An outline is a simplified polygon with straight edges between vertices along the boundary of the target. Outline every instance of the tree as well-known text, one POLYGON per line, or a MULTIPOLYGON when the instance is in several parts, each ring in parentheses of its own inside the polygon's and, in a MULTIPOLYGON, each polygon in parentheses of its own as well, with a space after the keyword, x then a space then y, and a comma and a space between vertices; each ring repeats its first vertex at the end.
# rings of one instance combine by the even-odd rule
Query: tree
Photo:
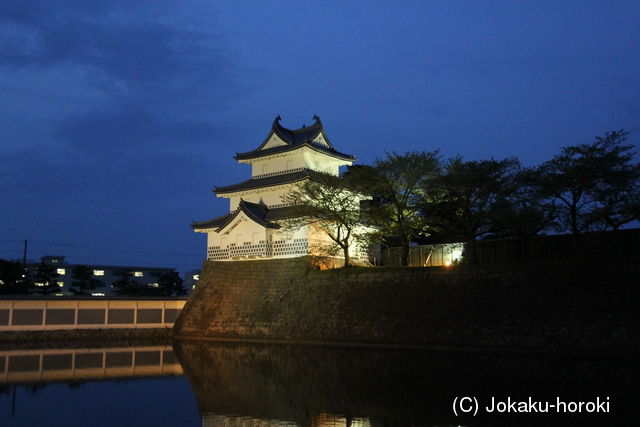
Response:
POLYGON ((119 279, 111 285, 116 291, 117 295, 140 295, 141 292, 139 283, 133 279, 133 273, 129 271, 123 270, 120 275, 119 279))
POLYGON ((29 293, 30 285, 27 279, 24 267, 22 263, 4 260, 0 260, 0 294, 25 294, 29 293))
POLYGON ((95 289, 99 286, 102 286, 102 282, 94 277, 92 269, 85 265, 78 265, 73 267, 72 274, 73 279, 70 291, 76 295, 84 295, 87 293, 84 291, 90 291, 95 289))
POLYGON ((183 284, 183 281, 178 272, 172 272, 170 273, 166 273, 159 278, 158 282, 158 286, 159 294, 163 296, 171 296, 175 294, 177 296, 186 295, 186 290, 183 284))
POLYGON ((380 236, 388 242, 393 242, 402 246, 402 265, 408 265, 409 249, 411 244, 419 235, 428 233, 429 224, 427 217, 421 215, 420 206, 426 194, 426 190, 441 172, 440 157, 438 151, 428 152, 409 152, 404 154, 388 153, 384 159, 376 159, 372 167, 351 168, 349 174, 353 174, 354 178, 358 184, 360 191, 372 194, 373 198, 367 213, 370 220, 380 236))
POLYGON ((448 241, 472 241, 501 232, 501 221, 505 221, 505 209, 509 209, 513 206, 510 198, 518 189, 517 177, 521 170, 520 162, 515 158, 500 160, 463 161, 460 156, 446 162, 444 174, 429 188, 425 189, 427 196, 422 204, 423 215, 428 218, 433 227, 448 241))
POLYGON ((33 280, 35 287, 35 291, 44 295, 51 293, 59 292, 61 288, 58 284, 56 280, 59 276, 56 267, 52 265, 40 262, 36 267, 33 280))
POLYGON ((593 192, 593 197, 600 205, 590 214, 595 225, 605 230, 609 228, 615 231, 619 230, 622 226, 629 223, 640 219, 640 184, 637 179, 633 180, 626 176, 615 176, 619 174, 613 174, 606 181, 596 187, 593 192))
POLYGON ((315 249, 323 251, 322 255, 334 256, 341 251, 344 258, 344 267, 352 266, 350 248, 357 239, 362 236, 362 228, 363 224, 360 213, 360 201, 363 197, 355 191, 355 185, 352 177, 346 176, 342 178, 324 173, 315 173, 300 183, 281 199, 284 203, 292 205, 290 218, 283 222, 286 229, 294 230, 306 225, 314 228, 327 236, 334 245, 315 249))
POLYGON ((609 161, 608 172, 593 185, 590 195, 597 205, 591 213, 591 219, 598 228, 617 230, 624 225, 636 220, 640 219, 640 164, 631 162, 633 161, 632 145, 621 145, 626 139, 629 132, 622 130, 615 132, 609 132, 603 137, 598 137, 596 141, 602 141, 603 145, 608 144, 612 151, 617 151, 617 155, 613 155, 609 161))
POLYGON ((631 164, 633 156, 631 145, 622 145, 630 132, 623 130, 606 132, 592 143, 563 147, 558 155, 541 165, 539 170, 540 188, 543 196, 558 201, 560 230, 569 230, 576 238, 581 232, 589 230, 601 222, 615 229, 637 218, 637 198, 639 169, 637 164, 631 164))
POLYGON ((524 238, 536 235, 547 229, 552 228, 556 222, 557 212, 555 202, 541 197, 537 181, 539 180, 537 175, 538 171, 534 168, 523 168, 518 171, 514 171, 513 181, 507 194, 491 209, 492 215, 488 218, 491 223, 489 227, 492 231, 490 237, 503 238, 524 238))

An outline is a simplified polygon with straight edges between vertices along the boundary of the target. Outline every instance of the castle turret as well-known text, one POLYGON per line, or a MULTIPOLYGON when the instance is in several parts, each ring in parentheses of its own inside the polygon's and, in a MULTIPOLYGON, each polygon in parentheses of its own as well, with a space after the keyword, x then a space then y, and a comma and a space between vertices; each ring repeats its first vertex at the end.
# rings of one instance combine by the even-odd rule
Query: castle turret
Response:
POLYGON ((237 260, 255 258, 272 258, 295 257, 309 254, 310 227, 302 227, 295 231, 282 229, 280 222, 291 215, 291 208, 281 200, 292 188, 311 174, 319 172, 338 175, 341 166, 350 165, 355 161, 354 156, 342 153, 336 150, 325 133, 322 122, 314 114, 314 124, 294 130, 285 128, 280 124, 281 118, 277 116, 266 139, 254 150, 236 154, 235 159, 240 163, 250 164, 252 168, 251 179, 235 184, 215 187, 214 191, 217 197, 226 198, 230 201, 229 213, 214 219, 192 223, 194 231, 208 234, 208 260, 237 260))

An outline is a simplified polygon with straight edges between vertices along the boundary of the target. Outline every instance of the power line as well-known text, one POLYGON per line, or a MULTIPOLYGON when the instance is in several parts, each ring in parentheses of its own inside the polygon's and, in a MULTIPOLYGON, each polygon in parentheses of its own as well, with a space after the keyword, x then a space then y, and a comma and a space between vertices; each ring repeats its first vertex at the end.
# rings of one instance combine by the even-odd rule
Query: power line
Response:
POLYGON ((179 256, 201 258, 201 255, 188 254, 161 252, 144 251, 136 250, 122 249, 106 248, 86 246, 81 245, 69 244, 36 240, 29 240, 30 243, 37 243, 47 245, 64 247, 81 249, 98 250, 117 252, 135 253, 151 255, 179 256))
POLYGON ((183 267, 191 265, 189 264, 179 264, 179 265, 168 263, 167 264, 154 262, 155 263, 139 262, 139 260, 123 259, 108 259, 85 257, 73 257, 69 260, 71 264, 76 265, 80 264, 98 266, 128 267, 165 268, 174 268, 179 270, 183 267))

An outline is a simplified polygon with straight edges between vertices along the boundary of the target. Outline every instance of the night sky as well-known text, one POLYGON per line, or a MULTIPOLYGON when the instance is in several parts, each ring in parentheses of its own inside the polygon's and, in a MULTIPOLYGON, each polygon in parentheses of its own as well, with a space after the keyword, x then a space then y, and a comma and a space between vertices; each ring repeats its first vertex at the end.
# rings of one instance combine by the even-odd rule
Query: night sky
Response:
POLYGON ((502 1, 331 2, 89 1, 15 1, 0 4, 0 258, 21 258, 23 239, 30 239, 29 259, 48 254, 66 255, 69 262, 175 267, 182 271, 198 268, 205 255, 205 235, 192 233, 189 223, 225 214, 229 203, 212 195, 213 185, 228 185, 249 178, 250 167, 236 164, 233 153, 252 150, 266 138, 275 115, 281 114, 283 127, 295 128, 313 123, 312 115, 320 115, 328 135, 339 151, 355 154, 359 163, 369 163, 387 151, 440 150, 447 157, 461 154, 467 159, 519 157, 526 166, 541 163, 556 154, 561 146, 592 142, 595 136, 614 129, 635 130, 629 141, 635 144, 640 140, 640 11, 639 1, 502 1))

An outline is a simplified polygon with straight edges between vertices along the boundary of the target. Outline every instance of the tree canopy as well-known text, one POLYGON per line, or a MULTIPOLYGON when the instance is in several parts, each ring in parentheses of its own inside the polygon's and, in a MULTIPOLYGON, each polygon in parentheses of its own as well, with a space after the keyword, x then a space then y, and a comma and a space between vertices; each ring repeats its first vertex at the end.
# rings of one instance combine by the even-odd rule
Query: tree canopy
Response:
POLYGON ((167 273, 161 276, 158 281, 157 295, 162 296, 181 296, 186 294, 186 290, 183 283, 183 279, 180 277, 178 272, 170 272, 172 273, 167 273))
POLYGON ((407 266, 410 244, 417 236, 427 234, 430 226, 429 219, 421 214, 420 209, 421 203, 428 194, 426 190, 441 172, 440 157, 439 152, 414 151, 403 154, 393 153, 387 153, 385 158, 375 160, 373 166, 351 168, 348 175, 352 176, 361 192, 369 193, 373 196, 367 210, 367 217, 382 240, 388 244, 392 242, 403 247, 402 264, 407 266))
POLYGON ((623 144, 630 132, 623 130, 607 132, 592 143, 563 147, 560 153, 539 167, 538 181, 539 189, 543 197, 556 201, 558 208, 558 225, 560 230, 568 230, 575 236, 582 232, 597 228, 605 229, 610 227, 615 230, 625 224, 638 219, 639 195, 638 197, 640 170, 638 164, 633 164, 632 146, 623 144))
POLYGON ((34 289, 36 293, 47 294, 58 292, 62 289, 56 280, 59 276, 56 267, 52 265, 41 262, 35 267, 35 271, 33 277, 34 289))
POLYGON ((77 265, 73 267, 72 274, 73 281, 69 291, 76 295, 86 295, 88 291, 95 290, 98 286, 102 286, 102 281, 101 281, 93 276, 93 270, 85 265, 77 265))
POLYGON ((521 170, 521 166, 518 160, 514 158, 499 160, 464 161, 460 156, 447 161, 444 168, 444 173, 436 179, 431 187, 424 190, 429 196, 422 201, 423 215, 430 220, 432 227, 452 241, 470 241, 496 234, 500 228, 499 222, 506 219, 506 210, 512 207, 512 197, 516 192, 518 183, 517 177, 521 170))
POLYGON ((133 279, 133 273, 129 271, 122 271, 118 280, 111 285, 115 290, 118 295, 140 295, 140 285, 137 281, 133 279))
POLYGON ((297 219, 293 221, 299 226, 310 223, 325 233, 342 253, 348 266, 353 255, 348 252, 354 240, 362 240, 365 236, 388 246, 394 245, 403 247, 403 264, 407 264, 410 245, 418 241, 426 242, 430 235, 435 235, 433 242, 456 242, 490 238, 518 238, 532 236, 548 231, 569 232, 575 235, 590 230, 615 230, 640 219, 640 165, 634 161, 633 145, 624 144, 630 132, 618 129, 597 137, 593 143, 563 147, 558 155, 539 166, 523 167, 517 158, 464 161, 460 156, 444 161, 438 151, 415 151, 402 154, 391 153, 369 165, 352 166, 342 178, 321 174, 314 175, 285 197, 284 202, 295 205, 297 219), (364 225, 370 226, 366 233, 360 233, 364 225))
POLYGON ((30 285, 23 264, 15 261, 0 260, 0 294, 24 294, 29 293, 30 285))
POLYGON ((344 258, 345 267, 351 266, 353 262, 350 250, 356 239, 362 235, 363 221, 360 212, 360 201, 363 197, 357 193, 357 187, 353 176, 346 175, 342 177, 335 176, 323 173, 316 173, 300 183, 282 198, 283 203, 290 204, 292 212, 291 218, 284 222, 286 229, 293 230, 308 225, 328 237, 333 244, 316 246, 315 250, 326 256, 334 256, 341 251, 344 258))

